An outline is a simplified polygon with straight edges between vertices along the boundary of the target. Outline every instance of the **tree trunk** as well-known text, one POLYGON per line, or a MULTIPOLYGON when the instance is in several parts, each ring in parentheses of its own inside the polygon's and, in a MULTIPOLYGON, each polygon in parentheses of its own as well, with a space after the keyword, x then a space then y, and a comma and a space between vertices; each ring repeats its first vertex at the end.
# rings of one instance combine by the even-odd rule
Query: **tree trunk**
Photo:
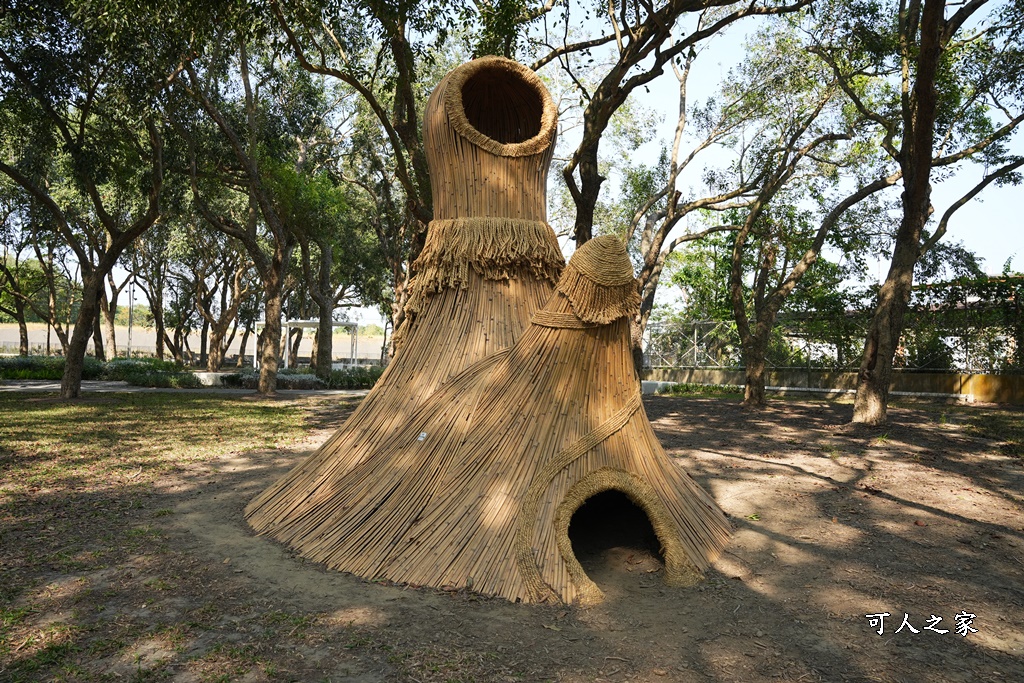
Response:
POLYGON ((289 341, 291 345, 290 354, 290 363, 291 367, 296 368, 299 366, 299 351, 304 332, 303 328, 294 328, 291 334, 293 338, 289 341))
POLYGON ((164 360, 165 351, 164 338, 166 333, 163 319, 162 306, 162 302, 155 303, 151 301, 151 310, 154 320, 154 324, 156 337, 155 348, 156 357, 160 360, 164 360))
POLYGON ((187 364, 190 366, 196 366, 196 356, 190 347, 189 338, 189 334, 182 333, 181 341, 183 348, 182 354, 183 358, 187 358, 187 364))
POLYGON ((239 348, 239 352, 236 364, 237 369, 245 366, 245 354, 251 331, 251 325, 247 323, 244 329, 239 348))
POLYGON ((743 344, 743 351, 745 371, 745 384, 743 404, 746 408, 761 409, 766 406, 766 395, 765 391, 766 381, 766 354, 767 338, 762 339, 756 334, 743 344))
MULTIPOLYGON (((893 360, 903 327, 903 319, 911 294, 914 268, 919 255, 919 239, 927 214, 927 210, 918 217, 904 215, 904 225, 908 225, 908 236, 903 239, 897 239, 892 262, 886 279, 879 292, 875 310, 867 334, 864 353, 859 372, 854 408, 853 422, 874 425, 885 423, 887 416, 887 400, 892 377, 893 360), (916 221, 917 227, 909 222, 916 221)), ((900 236, 905 232, 901 226, 900 236)))
POLYGON ((310 368, 316 373, 318 358, 319 330, 317 330, 313 337, 312 341, 310 361, 310 368))
MULTIPOLYGON (((101 328, 102 326, 99 312, 101 305, 98 299, 95 305, 96 309, 90 325, 93 331, 93 336, 94 354, 98 361, 106 361, 105 351, 105 347, 101 328)), ((76 333, 77 331, 77 323, 76 325, 76 333)))
MULTIPOLYGON (((78 398, 81 393, 81 386, 86 350, 90 336, 98 329, 98 306, 99 290, 103 283, 103 278, 94 274, 89 276, 83 276, 82 299, 74 329, 65 357, 65 368, 61 383, 61 398, 66 399, 78 398)), ((102 341, 100 341, 98 353, 102 354, 102 341)))
POLYGON ((105 330, 106 351, 105 356, 109 359, 113 359, 117 358, 117 348, 115 327, 116 317, 116 298, 108 298, 105 288, 100 297, 100 307, 102 314, 105 330))
POLYGON ((282 330, 281 322, 282 304, 282 293, 281 278, 276 277, 277 273, 270 281, 264 283, 265 301, 265 325, 260 335, 260 372, 257 391, 263 395, 272 395, 276 393, 277 377, 279 366, 279 352, 282 330))
POLYGON ((169 348, 176 362, 184 365, 185 361, 182 337, 180 328, 176 327, 174 330, 174 339, 167 338, 166 341, 169 348))
MULTIPOLYGON (((581 160, 579 165, 580 185, 579 193, 574 197, 576 208, 576 216, 574 228, 574 237, 577 248, 590 239, 592 235, 595 211, 604 177, 600 175, 597 154, 597 145, 595 144, 581 155, 581 160)), ((571 188, 575 186, 575 182, 567 177, 571 188)))
MULTIPOLYGON (((665 257, 658 251, 658 257, 645 265, 639 278, 641 302, 638 319, 631 322, 632 351, 635 367, 641 376, 644 369, 644 361, 642 345, 644 334, 649 321, 665 257)), ((660 241, 654 249, 660 249, 660 241)))
POLYGON ((222 330, 217 326, 211 326, 206 366, 208 372, 218 372, 223 362, 225 349, 224 340, 227 330, 222 330))
POLYGON ((645 327, 644 326, 645 321, 641 315, 639 319, 630 319, 631 352, 636 373, 639 378, 643 379, 644 363, 644 357, 642 345, 642 339, 645 327))
POLYGON ((325 317, 323 309, 321 309, 315 344, 316 354, 314 369, 316 376, 326 381, 330 379, 333 357, 333 328, 330 313, 325 317))
POLYGON ((53 325, 51 323, 51 328, 56 334, 61 345, 61 354, 66 357, 68 356, 70 347, 70 341, 65 327, 53 325))
POLYGON ((27 356, 29 352, 29 346, 28 335, 25 311, 25 302, 18 298, 15 298, 14 302, 16 317, 19 328, 19 355, 23 356, 27 356))
POLYGON ((917 59, 917 72, 912 97, 904 107, 904 136, 899 161, 903 173, 904 191, 902 198, 903 216, 896 236, 892 262, 886 279, 879 292, 876 309, 869 327, 860 368, 852 422, 876 425, 886 422, 888 392, 892 374, 892 364, 902 330, 904 315, 910 299, 914 268, 921 252, 920 241, 923 228, 931 211, 930 196, 930 179, 937 100, 936 77, 941 51, 939 36, 945 4, 939 0, 925 0, 920 23, 920 46, 917 59))
POLYGON ((209 321, 204 318, 201 331, 200 348, 200 352, 198 365, 203 366, 207 364, 209 356, 208 352, 209 332, 210 326, 209 321))

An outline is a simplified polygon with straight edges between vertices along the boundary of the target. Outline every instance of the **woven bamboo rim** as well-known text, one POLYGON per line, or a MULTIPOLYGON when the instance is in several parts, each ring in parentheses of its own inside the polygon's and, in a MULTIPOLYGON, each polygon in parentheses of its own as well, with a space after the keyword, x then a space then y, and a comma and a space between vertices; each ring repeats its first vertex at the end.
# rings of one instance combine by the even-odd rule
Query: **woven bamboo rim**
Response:
POLYGON ((448 75, 449 80, 444 95, 445 110, 452 124, 459 133, 472 143, 496 155, 507 157, 529 156, 541 153, 548 149, 555 134, 557 126, 557 109, 541 79, 527 67, 507 58, 495 56, 486 56, 461 65, 448 75), (484 70, 490 70, 510 72, 530 86, 540 100, 542 108, 539 132, 527 140, 516 143, 502 143, 482 133, 471 124, 466 115, 463 100, 463 87, 469 79, 484 70))
POLYGON ((531 543, 537 520, 538 507, 545 492, 556 475, 568 466, 624 427, 636 411, 642 407, 641 396, 637 391, 621 409, 600 425, 552 457, 533 480, 522 501, 518 527, 516 531, 515 552, 517 568, 533 599, 547 601, 557 598, 557 593, 542 580, 537 562, 534 557, 531 543))
POLYGON ((576 511, 590 498, 605 491, 616 490, 624 494, 646 514, 663 549, 665 572, 664 580, 667 585, 681 587, 691 586, 703 580, 704 575, 688 558, 676 532, 670 513, 655 490, 641 478, 624 470, 613 468, 602 468, 585 476, 568 490, 556 510, 554 522, 556 530, 558 548, 567 570, 579 593, 579 602, 584 605, 600 603, 605 595, 586 573, 576 557, 568 533, 570 522, 576 511))

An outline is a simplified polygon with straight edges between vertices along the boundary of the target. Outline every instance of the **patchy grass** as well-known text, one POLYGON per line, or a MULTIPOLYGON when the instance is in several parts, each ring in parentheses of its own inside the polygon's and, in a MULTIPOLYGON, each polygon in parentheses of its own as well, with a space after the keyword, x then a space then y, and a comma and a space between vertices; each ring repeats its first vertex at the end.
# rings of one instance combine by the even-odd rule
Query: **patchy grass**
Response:
MULTIPOLYGON (((96 395, 69 403, 44 394, 0 394, 0 681, 112 680, 81 668, 82 662, 105 657, 125 662, 117 678, 158 681, 150 674, 160 660, 132 654, 142 633, 174 650, 181 647, 187 633, 213 629, 224 612, 222 605, 192 612, 180 623, 147 623, 148 619, 123 618, 124 596, 140 611, 180 591, 184 572, 149 570, 172 553, 160 523, 175 514, 171 507, 151 504, 161 490, 176 482, 216 472, 215 461, 227 455, 288 447, 308 436, 313 412, 348 410, 352 405, 315 397, 291 401, 256 400, 250 397, 128 393, 96 395), (47 623, 38 623, 35 616, 49 612, 47 623)), ((190 654, 191 668, 201 680, 232 680, 260 665, 244 646, 217 643, 190 654)), ((304 625, 285 621, 270 630, 276 638, 304 625)))

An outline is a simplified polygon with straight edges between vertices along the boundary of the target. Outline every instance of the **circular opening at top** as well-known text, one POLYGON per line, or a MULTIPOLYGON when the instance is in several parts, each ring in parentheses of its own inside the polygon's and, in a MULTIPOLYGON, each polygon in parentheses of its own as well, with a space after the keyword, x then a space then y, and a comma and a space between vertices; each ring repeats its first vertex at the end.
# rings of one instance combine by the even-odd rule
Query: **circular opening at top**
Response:
POLYGON ((591 580, 604 589, 612 587, 633 576, 639 579, 663 569, 663 559, 658 538, 645 512, 619 490, 607 490, 596 494, 585 501, 572 516, 568 530, 569 539, 577 560, 591 580))
POLYGON ((485 67, 479 69, 464 81, 461 92, 463 109, 467 120, 480 133, 502 144, 522 143, 538 135, 541 129, 544 102, 541 96, 534 87, 515 72, 505 68, 485 67))

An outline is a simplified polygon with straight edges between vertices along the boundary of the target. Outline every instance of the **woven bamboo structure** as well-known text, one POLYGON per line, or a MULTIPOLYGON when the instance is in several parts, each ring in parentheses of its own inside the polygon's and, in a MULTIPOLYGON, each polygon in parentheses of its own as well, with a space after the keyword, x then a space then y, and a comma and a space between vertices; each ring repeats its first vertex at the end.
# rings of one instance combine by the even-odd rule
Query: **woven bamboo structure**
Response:
POLYGON ((464 64, 445 76, 429 98, 424 115, 424 140, 433 191, 435 220, 429 224, 425 246, 415 263, 401 347, 379 382, 345 423, 314 455, 252 501, 245 511, 252 528, 288 543, 302 535, 299 520, 329 500, 330 485, 365 459, 382 441, 407 420, 437 387, 467 367, 512 345, 521 335, 532 314, 548 299, 565 263, 554 234, 546 219, 546 180, 553 150, 557 120, 556 107, 539 78, 527 68, 506 58, 488 57, 464 64))
POLYGON ((677 586, 695 583, 728 539, 729 525, 710 497, 665 455, 643 411, 639 382, 630 353, 629 318, 637 312, 639 298, 626 250, 616 237, 600 237, 584 244, 573 256, 548 303, 533 315, 531 325, 514 345, 477 363, 441 386, 411 417, 356 466, 342 476, 322 483, 317 505, 303 509, 282 538, 308 558, 357 575, 419 585, 464 587, 516 601, 596 602, 602 594, 577 561, 567 532, 575 510, 591 497, 608 490, 621 491, 647 515, 663 549, 666 582, 677 586))

